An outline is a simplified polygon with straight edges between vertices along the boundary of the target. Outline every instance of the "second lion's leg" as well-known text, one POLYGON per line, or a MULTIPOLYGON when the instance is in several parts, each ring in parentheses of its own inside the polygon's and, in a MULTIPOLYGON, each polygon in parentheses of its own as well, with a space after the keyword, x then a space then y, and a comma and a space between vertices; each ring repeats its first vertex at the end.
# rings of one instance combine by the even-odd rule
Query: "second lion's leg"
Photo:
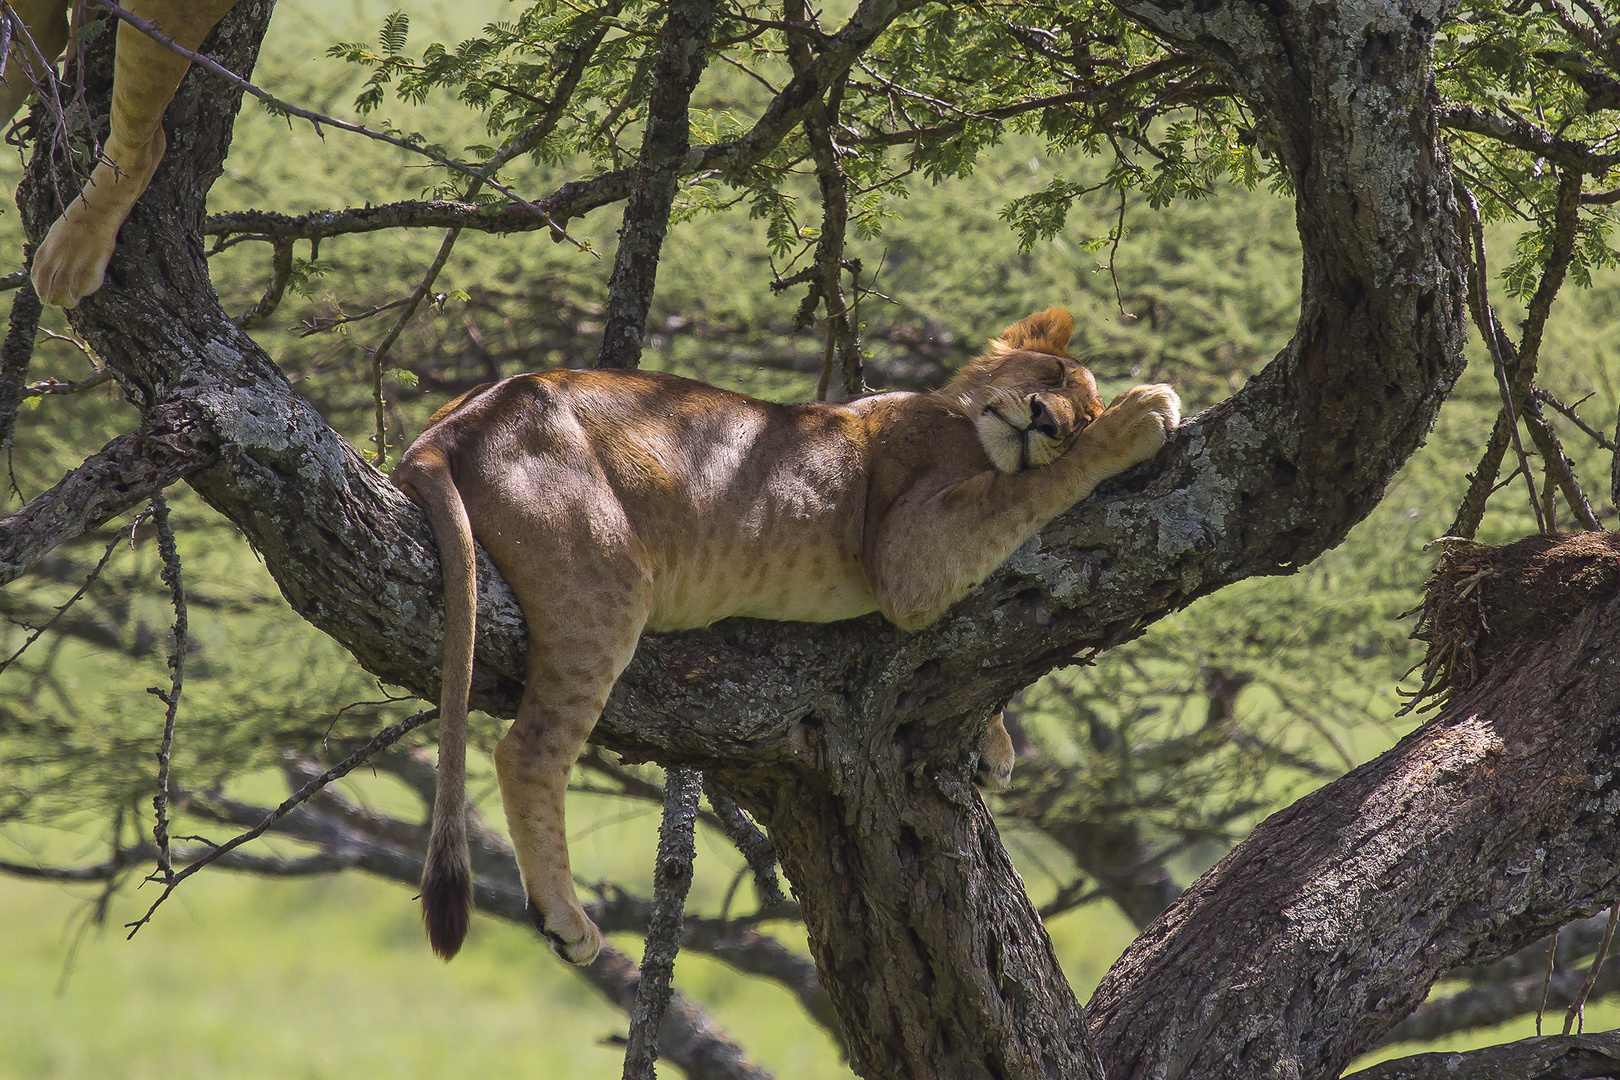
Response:
MULTIPOLYGON (((32 278, 42 302, 69 308, 100 287, 121 225, 149 182, 167 146, 160 120, 191 62, 127 23, 118 24, 111 126, 101 157, 83 190, 53 225, 35 255, 32 278)), ((135 15, 155 21, 162 32, 184 48, 195 51, 236 0, 147 0, 128 4, 135 15)))
POLYGON ((567 784, 571 769, 599 717, 612 686, 633 654, 645 613, 614 627, 570 625, 573 635, 548 634, 539 620, 530 618, 531 640, 528 678, 516 721, 495 751, 497 774, 508 826, 525 887, 531 920, 566 960, 581 965, 593 962, 602 944, 601 934, 581 908, 572 879, 564 815, 567 784))
POLYGON ((34 79, 46 79, 47 73, 40 64, 51 65, 59 58, 68 38, 67 0, 10 0, 10 6, 15 14, 20 15, 33 44, 31 48, 16 31, 11 35, 11 47, 5 62, 5 71, 0 77, 0 125, 6 124, 34 91, 34 79))
POLYGON ((974 778, 975 785, 986 791, 996 792, 1005 791, 1010 787, 1016 756, 1014 745, 1004 723, 1003 712, 998 712, 990 718, 981 747, 981 759, 974 778))

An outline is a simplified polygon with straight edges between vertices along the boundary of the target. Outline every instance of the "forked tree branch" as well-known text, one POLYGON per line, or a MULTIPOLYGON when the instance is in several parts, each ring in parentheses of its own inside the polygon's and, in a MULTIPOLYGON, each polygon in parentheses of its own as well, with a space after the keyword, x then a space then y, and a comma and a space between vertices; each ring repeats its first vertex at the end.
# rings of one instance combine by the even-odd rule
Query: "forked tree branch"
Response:
POLYGON ((0 586, 17 578, 59 545, 101 525, 153 497, 164 488, 210 465, 216 460, 217 442, 203 410, 182 401, 148 409, 139 432, 114 439, 51 488, 0 522, 0 586))

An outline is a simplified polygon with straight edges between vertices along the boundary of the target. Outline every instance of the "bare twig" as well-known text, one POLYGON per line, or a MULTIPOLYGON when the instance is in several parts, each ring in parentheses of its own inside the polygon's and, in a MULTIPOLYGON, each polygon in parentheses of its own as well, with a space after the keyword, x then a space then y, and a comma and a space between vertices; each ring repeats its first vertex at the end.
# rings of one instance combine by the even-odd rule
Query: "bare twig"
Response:
POLYGON ((1536 1034, 1540 1037, 1543 1033, 1543 1023, 1557 956, 1557 945, 1558 934, 1554 933, 1553 942, 1549 948, 1536 1013, 1536 1034))
MULTIPOLYGON (((1533 368, 1538 357, 1544 328, 1573 257, 1580 212, 1581 174, 1577 169, 1565 168, 1560 176, 1550 247, 1541 279, 1529 302, 1518 348, 1518 365, 1521 370, 1528 364, 1533 368)), ((1554 432, 1541 415, 1539 405, 1529 393, 1529 380, 1516 371, 1512 395, 1514 401, 1523 403, 1526 425, 1540 452, 1550 480, 1555 481, 1579 522, 1589 530, 1602 529, 1554 432)))
MULTIPOLYGON (((1459 180, 1455 180, 1454 188, 1465 211, 1465 225, 1473 246, 1474 259, 1469 276, 1471 311, 1493 361, 1493 365, 1503 403, 1501 424, 1511 438, 1529 489, 1531 507, 1541 533, 1548 531, 1525 452, 1519 436, 1513 394, 1509 384, 1505 350, 1511 348, 1491 308, 1486 291, 1488 276, 1478 204, 1472 192, 1459 180)), ((1459 511, 1458 521, 1447 534, 1472 537, 1499 467, 1500 451, 1494 463, 1482 462, 1474 475, 1472 485, 1459 511), (1483 490, 1476 500, 1476 489, 1483 490)))
POLYGON ((293 240, 278 238, 273 240, 272 265, 272 278, 265 292, 255 304, 236 318, 236 325, 244 331, 257 326, 270 316, 280 304, 293 271, 293 240))
POLYGON ((1608 922, 1603 937, 1578 994, 1566 1013, 1563 1034, 1568 1035, 1578 1018, 1582 1029, 1584 1029, 1584 1007, 1596 983, 1602 967, 1608 956, 1613 939, 1616 925, 1620 918, 1620 903, 1610 908, 1608 922))
MULTIPOLYGON (((1518 1017, 1533 1016, 1550 1009, 1564 1009, 1577 999, 1588 972, 1580 967, 1565 968, 1561 963, 1548 981, 1544 970, 1499 982, 1475 985, 1423 1003, 1386 1035, 1384 1043, 1420 1042, 1455 1033, 1493 1027, 1518 1017)), ((1595 999, 1620 991, 1620 965, 1608 964, 1600 971, 1588 998, 1595 999)), ((1560 960, 1565 959, 1565 949, 1556 950, 1560 960)))
POLYGON ((1602 448, 1612 452, 1616 450, 1616 443, 1582 419, 1576 411, 1577 407, 1587 398, 1583 398, 1572 405, 1564 403, 1541 387, 1531 387, 1531 395, 1534 400, 1547 404, 1568 419, 1602 448))
POLYGON ((114 379, 114 373, 106 368, 85 379, 71 382, 50 378, 28 384, 24 393, 24 398, 52 395, 69 395, 89 390, 106 384, 114 379))
MULTIPOLYGON (((1585 529, 1595 531, 1602 528, 1579 482, 1557 435, 1542 413, 1537 399, 1533 393, 1524 400, 1524 417, 1526 425, 1541 452, 1548 485, 1555 485, 1564 495, 1576 518, 1585 529)), ((1552 500, 1550 494, 1546 498, 1549 528, 1553 528, 1552 500)))
POLYGON ((1537 357, 1544 329, 1553 303, 1562 285, 1573 256, 1579 220, 1579 200, 1582 176, 1577 169, 1567 169, 1560 175, 1550 248, 1542 277, 1527 305, 1526 316, 1518 349, 1520 365, 1537 357))
POLYGON ((185 654, 188 643, 188 619, 181 565, 165 498, 161 492, 152 497, 151 510, 163 564, 161 579, 168 585, 175 614, 168 665, 172 674, 170 689, 166 693, 156 686, 147 690, 166 704, 164 729, 158 755, 158 791, 153 800, 155 814, 154 841, 158 850, 156 880, 167 884, 173 876, 168 828, 169 779, 174 732, 183 683, 185 654))
POLYGON ((21 287, 25 281, 29 281, 29 270, 17 270, 0 277, 0 291, 7 291, 21 287))
POLYGON ((369 319, 387 311, 401 307, 410 301, 410 295, 383 304, 374 306, 351 315, 343 314, 327 317, 319 317, 305 321, 299 333, 299 337, 308 337, 318 333, 326 332, 340 326, 369 319))
MULTIPOLYGON (((102 555, 83 583, 65 603, 56 609, 53 615, 43 624, 36 628, 13 654, 0 663, 0 672, 4 672, 14 662, 37 640, 55 624, 85 593, 98 578, 123 538, 121 533, 109 543, 102 555)), ((132 540, 135 531, 143 521, 148 512, 144 511, 133 520, 129 530, 132 540)))
MULTIPOLYGON (((372 352, 371 372, 375 417, 375 444, 374 463, 378 469, 386 468, 387 456, 385 409, 382 382, 385 360, 390 349, 432 287, 453 249, 460 234, 461 229, 451 229, 444 237, 436 257, 411 295, 404 301, 403 310, 372 352)), ((469 188, 469 194, 476 193, 478 186, 476 180, 469 188)))
POLYGON ((151 919, 156 910, 182 881, 234 849, 261 835, 299 805, 330 783, 341 778, 376 752, 394 744, 407 733, 435 719, 439 710, 435 707, 418 713, 381 731, 364 746, 304 785, 255 826, 191 862, 167 881, 161 894, 140 919, 126 925, 130 938, 151 919))
POLYGON ((623 1076, 627 1080, 653 1080, 657 1046, 657 1034, 670 998, 670 982, 681 936, 685 899, 691 883, 695 853, 693 829, 702 774, 690 768, 673 768, 666 774, 664 811, 654 877, 654 903, 629 1032, 623 1076))

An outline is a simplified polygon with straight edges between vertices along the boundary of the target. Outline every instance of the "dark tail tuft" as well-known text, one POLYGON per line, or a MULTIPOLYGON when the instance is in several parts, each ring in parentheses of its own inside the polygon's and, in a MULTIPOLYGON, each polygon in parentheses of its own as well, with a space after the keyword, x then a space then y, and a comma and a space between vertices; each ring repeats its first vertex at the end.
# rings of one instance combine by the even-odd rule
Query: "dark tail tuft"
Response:
POLYGON ((449 961, 458 953, 468 932, 473 899, 470 877, 465 864, 456 865, 453 860, 437 860, 430 857, 424 872, 420 893, 424 921, 431 948, 442 960, 449 961))

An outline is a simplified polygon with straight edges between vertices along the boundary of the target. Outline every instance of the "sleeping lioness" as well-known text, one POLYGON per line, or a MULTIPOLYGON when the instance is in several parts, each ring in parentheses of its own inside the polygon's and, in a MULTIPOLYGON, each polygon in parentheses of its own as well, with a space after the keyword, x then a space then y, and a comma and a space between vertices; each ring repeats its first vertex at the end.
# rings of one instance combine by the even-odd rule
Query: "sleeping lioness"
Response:
MULTIPOLYGON (((643 632, 698 628, 730 616, 821 622, 879 612, 906 631, 933 622, 1051 518, 1091 492, 1098 482, 1154 455, 1179 421, 1179 399, 1168 385, 1136 386, 1104 409, 1091 374, 1066 352, 1074 321, 1059 307, 1014 324, 947 386, 930 394, 887 393, 836 404, 777 405, 670 375, 628 371, 560 371, 516 377, 471 391, 439 411, 404 456, 393 480, 423 506, 439 546, 446 586, 438 793, 421 893, 430 944, 446 960, 457 952, 467 930, 472 893, 464 823, 464 741, 476 608, 474 539, 483 545, 517 597, 530 630, 526 685, 515 722, 495 750, 498 780, 533 920, 566 959, 583 965, 596 957, 602 938, 575 898, 565 841, 564 794, 570 769, 643 632)), ((1004 730, 992 748, 1010 765, 1004 730)))

